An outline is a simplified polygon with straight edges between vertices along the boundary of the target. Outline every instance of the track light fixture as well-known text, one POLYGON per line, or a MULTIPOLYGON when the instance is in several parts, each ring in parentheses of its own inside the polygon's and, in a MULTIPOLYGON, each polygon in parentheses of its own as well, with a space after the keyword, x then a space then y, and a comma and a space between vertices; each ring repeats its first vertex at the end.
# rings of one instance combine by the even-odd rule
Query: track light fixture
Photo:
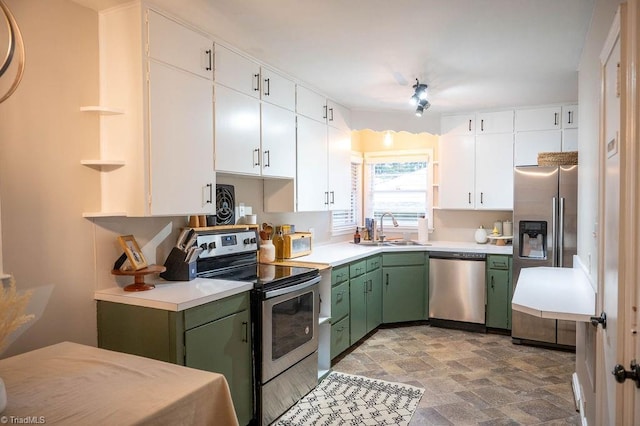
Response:
POLYGON ((427 99, 427 85, 418 83, 420 82, 416 78, 416 83, 417 84, 413 85, 414 93, 410 99, 411 104, 416 106, 416 116, 420 117, 426 109, 430 108, 430 104, 427 99))

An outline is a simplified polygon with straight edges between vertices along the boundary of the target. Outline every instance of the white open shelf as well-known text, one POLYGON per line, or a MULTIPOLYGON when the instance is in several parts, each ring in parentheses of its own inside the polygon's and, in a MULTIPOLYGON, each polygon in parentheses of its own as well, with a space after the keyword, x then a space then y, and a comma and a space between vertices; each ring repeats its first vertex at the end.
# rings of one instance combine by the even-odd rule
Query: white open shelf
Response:
POLYGON ((81 215, 86 218, 108 217, 126 217, 126 212, 86 212, 81 215))
POLYGON ((84 106, 80 107, 80 111, 85 112, 96 112, 102 115, 111 115, 124 114, 124 108, 118 108, 103 106, 97 106, 84 106))

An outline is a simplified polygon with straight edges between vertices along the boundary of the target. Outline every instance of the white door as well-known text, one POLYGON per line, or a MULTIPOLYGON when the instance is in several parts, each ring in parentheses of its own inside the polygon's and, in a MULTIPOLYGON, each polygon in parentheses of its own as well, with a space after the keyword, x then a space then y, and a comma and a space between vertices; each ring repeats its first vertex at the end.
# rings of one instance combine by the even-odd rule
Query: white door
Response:
POLYGON ((598 293, 597 305, 600 310, 606 313, 607 319, 606 328, 599 327, 600 338, 597 347, 598 354, 597 358, 598 374, 596 381, 596 393, 598 397, 597 424, 608 425, 620 424, 622 409, 622 386, 617 383, 611 373, 613 366, 622 362, 622 340, 619 335, 618 307, 619 301, 618 268, 618 256, 620 201, 620 157, 619 142, 620 120, 620 100, 616 86, 618 69, 620 62, 620 44, 618 34, 613 42, 603 50, 603 85, 604 91, 602 103, 603 124, 601 145, 602 177, 600 200, 601 206, 600 243, 598 293))

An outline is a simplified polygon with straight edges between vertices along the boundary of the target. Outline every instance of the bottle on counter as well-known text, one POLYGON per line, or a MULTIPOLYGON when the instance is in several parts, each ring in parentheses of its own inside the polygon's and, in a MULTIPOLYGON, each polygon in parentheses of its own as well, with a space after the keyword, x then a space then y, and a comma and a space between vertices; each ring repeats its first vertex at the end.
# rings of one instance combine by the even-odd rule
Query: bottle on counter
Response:
POLYGON ((360 235, 358 227, 356 227, 356 230, 353 237, 354 239, 354 243, 356 244, 360 243, 361 239, 361 235, 360 235))
POLYGON ((284 239, 283 234, 281 229, 274 237, 273 240, 273 244, 275 247, 275 257, 276 261, 280 261, 284 260, 284 239))

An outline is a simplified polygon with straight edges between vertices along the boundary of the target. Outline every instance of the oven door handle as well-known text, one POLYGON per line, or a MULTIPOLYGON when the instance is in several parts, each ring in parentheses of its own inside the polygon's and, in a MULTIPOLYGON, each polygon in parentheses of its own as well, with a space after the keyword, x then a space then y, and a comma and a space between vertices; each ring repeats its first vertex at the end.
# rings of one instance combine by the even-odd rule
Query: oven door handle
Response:
POLYGON ((312 279, 296 285, 292 286, 269 291, 265 293, 265 298, 267 299, 285 294, 290 293, 308 288, 320 282, 322 278, 319 276, 312 279))

